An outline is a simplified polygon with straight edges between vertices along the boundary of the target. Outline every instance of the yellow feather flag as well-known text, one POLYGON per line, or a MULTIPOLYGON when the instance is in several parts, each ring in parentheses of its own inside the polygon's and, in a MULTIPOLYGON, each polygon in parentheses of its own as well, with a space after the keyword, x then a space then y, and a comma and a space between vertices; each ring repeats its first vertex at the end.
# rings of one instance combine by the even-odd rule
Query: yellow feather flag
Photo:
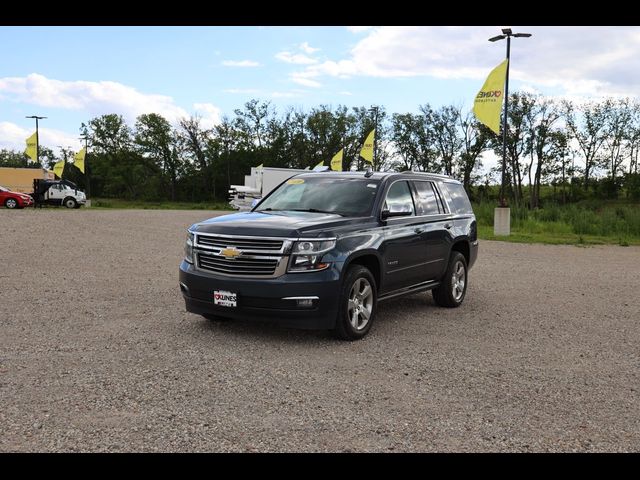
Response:
POLYGON ((363 159, 373 164, 373 147, 374 143, 375 129, 373 129, 366 138, 363 146, 361 150, 360 155, 363 159))
POLYGON ((345 149, 341 149, 338 153, 336 153, 332 159, 330 164, 331 166, 331 170, 336 171, 342 171, 343 151, 345 149))
POLYGON ((85 162, 86 150, 84 146, 81 150, 74 155, 74 164, 84 175, 85 171, 85 162))
POLYGON ((27 146, 24 153, 30 157, 33 161, 37 161, 37 134, 35 131, 31 136, 26 139, 26 144, 27 146))
POLYGON ((65 164, 65 160, 62 160, 54 164, 53 170, 54 174, 60 178, 62 178, 62 175, 64 170, 65 164))
POLYGON ((322 161, 318 163, 314 168, 314 169, 320 167, 324 165, 324 161, 322 161))
POLYGON ((482 88, 475 98, 473 110, 475 115, 479 121, 487 126, 497 134, 500 134, 500 116, 504 94, 504 90, 508 60, 505 60, 492 70, 486 80, 482 88))

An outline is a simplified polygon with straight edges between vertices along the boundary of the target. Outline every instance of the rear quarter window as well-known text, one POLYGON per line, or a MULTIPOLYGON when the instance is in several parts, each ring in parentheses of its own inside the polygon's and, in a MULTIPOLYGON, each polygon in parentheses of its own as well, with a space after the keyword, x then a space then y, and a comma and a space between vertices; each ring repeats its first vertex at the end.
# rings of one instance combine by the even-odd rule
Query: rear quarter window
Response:
POLYGON ((472 206, 462 184, 454 183, 443 183, 442 186, 447 192, 450 199, 450 206, 454 213, 463 214, 473 214, 472 206))

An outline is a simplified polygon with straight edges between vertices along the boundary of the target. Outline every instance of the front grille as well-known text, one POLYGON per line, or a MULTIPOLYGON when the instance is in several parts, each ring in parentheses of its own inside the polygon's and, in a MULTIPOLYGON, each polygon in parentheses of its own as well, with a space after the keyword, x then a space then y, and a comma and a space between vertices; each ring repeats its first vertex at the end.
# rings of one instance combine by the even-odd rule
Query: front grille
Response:
POLYGON ((202 246, 222 249, 233 246, 240 250, 261 251, 280 251, 283 246, 283 241, 277 240, 242 238, 229 238, 221 236, 214 236, 196 235, 196 243, 202 246))
POLYGON ((228 259, 222 256, 214 255, 209 255, 198 253, 198 267, 204 270, 210 271, 227 275, 250 276, 271 276, 275 274, 279 259, 275 258, 242 258, 228 259))

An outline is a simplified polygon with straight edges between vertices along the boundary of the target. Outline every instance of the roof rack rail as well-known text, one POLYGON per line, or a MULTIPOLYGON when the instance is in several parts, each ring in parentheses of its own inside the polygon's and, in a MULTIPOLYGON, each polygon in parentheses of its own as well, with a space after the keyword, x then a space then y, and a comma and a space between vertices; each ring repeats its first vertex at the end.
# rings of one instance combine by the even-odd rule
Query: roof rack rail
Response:
POLYGON ((399 173, 406 173, 421 174, 433 176, 443 178, 450 179, 454 178, 452 177, 444 174, 427 172, 421 172, 410 170, 405 170, 399 173))

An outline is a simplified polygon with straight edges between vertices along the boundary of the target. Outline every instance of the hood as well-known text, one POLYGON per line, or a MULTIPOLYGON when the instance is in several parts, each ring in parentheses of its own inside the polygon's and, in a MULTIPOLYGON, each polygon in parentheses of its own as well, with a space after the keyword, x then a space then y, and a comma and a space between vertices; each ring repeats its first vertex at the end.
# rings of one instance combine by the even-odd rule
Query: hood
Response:
POLYGON ((350 224, 363 219, 347 218, 334 214, 303 212, 272 212, 267 213, 255 212, 241 212, 213 218, 193 225, 191 230, 198 232, 231 235, 286 237, 318 237, 331 236, 331 229, 350 224))

